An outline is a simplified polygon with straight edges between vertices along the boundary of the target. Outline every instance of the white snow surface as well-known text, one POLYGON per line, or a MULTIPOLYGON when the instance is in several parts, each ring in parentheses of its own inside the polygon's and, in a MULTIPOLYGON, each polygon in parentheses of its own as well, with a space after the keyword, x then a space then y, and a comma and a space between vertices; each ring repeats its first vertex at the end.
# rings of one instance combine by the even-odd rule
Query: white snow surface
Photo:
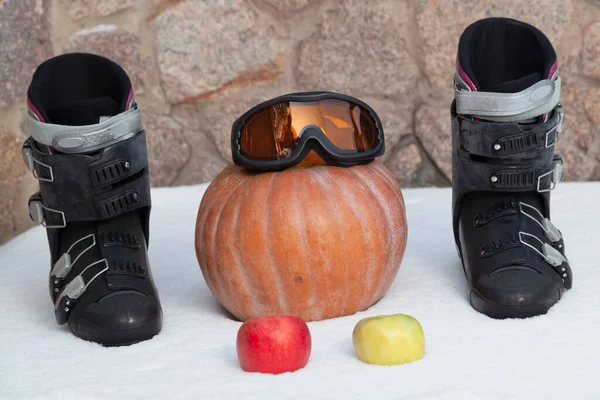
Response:
POLYGON ((151 266, 164 309, 164 328, 154 339, 127 347, 109 348, 80 340, 56 324, 48 292, 49 255, 44 230, 37 226, 0 247, 0 399, 13 399, 365 399, 374 400, 393 399, 600 399, 599 379, 600 327, 600 230, 600 183, 563 183, 552 194, 552 219, 565 236, 567 253, 574 271, 574 286, 547 315, 525 320, 493 320, 472 310, 466 299, 466 284, 451 233, 451 189, 404 189, 409 231, 408 247, 396 280, 384 299, 366 311, 347 317, 309 323, 313 341, 310 363, 300 371, 275 376, 242 372, 236 357, 235 340, 240 323, 226 317, 204 283, 194 252, 194 229, 198 206, 207 185, 153 189, 150 252, 151 266), (414 316, 422 323, 426 338, 426 355, 421 361, 401 366, 386 367, 363 364, 353 354, 351 335, 355 324, 364 317, 403 312, 414 316))

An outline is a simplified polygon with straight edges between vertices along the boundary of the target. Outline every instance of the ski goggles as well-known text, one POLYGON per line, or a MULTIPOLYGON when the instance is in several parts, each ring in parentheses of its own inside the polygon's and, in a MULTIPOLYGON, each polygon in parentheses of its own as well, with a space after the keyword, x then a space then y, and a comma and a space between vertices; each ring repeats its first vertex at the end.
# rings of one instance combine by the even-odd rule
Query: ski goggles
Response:
POLYGON ((306 92, 284 95, 259 104, 245 113, 234 122, 231 133, 232 155, 235 164, 246 168, 264 170, 280 170, 299 164, 311 151, 315 151, 328 165, 347 166, 367 163, 384 153, 384 135, 381 121, 373 109, 363 102, 353 97, 331 92, 306 92))

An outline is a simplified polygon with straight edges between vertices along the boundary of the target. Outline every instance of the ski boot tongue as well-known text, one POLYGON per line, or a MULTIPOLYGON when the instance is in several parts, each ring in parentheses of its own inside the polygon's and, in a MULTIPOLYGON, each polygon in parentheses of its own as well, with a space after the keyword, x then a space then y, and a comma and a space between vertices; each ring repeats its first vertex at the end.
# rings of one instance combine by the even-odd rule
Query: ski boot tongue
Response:
POLYGON ((108 97, 101 97, 82 100, 77 100, 66 104, 62 104, 46 111, 52 124, 75 126, 97 124, 119 113, 119 105, 112 99, 108 97))
POLYGON ((493 122, 516 122, 520 123, 545 122, 547 115, 555 109, 559 103, 561 84, 559 76, 548 79, 540 79, 540 73, 533 73, 521 78, 500 83, 487 90, 474 90, 466 89, 459 80, 456 85, 455 94, 457 113, 464 116, 470 116, 482 120, 493 122))

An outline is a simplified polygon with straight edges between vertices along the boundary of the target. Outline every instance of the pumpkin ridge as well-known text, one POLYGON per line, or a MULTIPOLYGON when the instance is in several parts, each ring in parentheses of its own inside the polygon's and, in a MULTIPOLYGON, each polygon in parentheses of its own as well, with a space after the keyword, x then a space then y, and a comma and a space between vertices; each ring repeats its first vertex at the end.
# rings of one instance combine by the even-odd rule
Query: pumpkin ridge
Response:
MULTIPOLYGON (((229 201, 239 188, 247 183, 247 181, 234 188, 223 201, 218 213, 214 226, 213 235, 213 241, 210 247, 214 256, 213 259, 217 265, 218 263, 216 259, 218 239, 218 233, 221 226, 222 218, 221 220, 222 214, 226 207, 229 201)), ((227 290, 224 277, 221 272, 220 268, 212 266, 207 268, 215 273, 217 284, 218 295, 217 296, 222 303, 228 310, 232 310, 232 308, 229 301, 226 301, 227 298, 233 298, 231 288, 227 290), (223 296, 222 292, 229 292, 227 296, 223 296)), ((233 311, 231 311, 233 315, 233 311)))
MULTIPOLYGON (((198 246, 197 243, 196 248, 197 255, 200 255, 199 262, 203 276, 205 273, 204 279, 207 285, 214 293, 216 297, 220 299, 219 289, 215 283, 217 280, 216 274, 208 264, 207 248, 206 246, 198 246), (201 247, 199 251, 197 248, 201 247)), ((202 206, 202 202, 206 201, 208 204, 207 208, 203 215, 198 214, 197 221, 198 243, 204 243, 207 241, 206 236, 207 238, 206 230, 208 230, 209 226, 207 222, 211 212, 217 203, 217 198, 211 198, 212 193, 208 193, 208 188, 201 202, 201 208, 202 206), (204 219, 202 223, 198 223, 200 219, 204 219)))
MULTIPOLYGON (((320 288, 320 279, 313 279, 316 283, 309 302, 311 306, 316 304, 312 310, 310 318, 312 320, 319 320, 323 319, 324 309, 323 305, 324 303, 322 295, 323 292, 328 293, 330 287, 320 288)), ((311 271, 315 269, 314 266, 318 264, 319 259, 315 257, 315 253, 311 247, 311 243, 309 239, 309 233, 311 230, 311 223, 313 220, 307 211, 311 209, 309 206, 304 212, 303 219, 303 243, 306 249, 310 249, 307 254, 308 266, 311 271)), ((319 170, 323 167, 319 165, 314 165, 304 169, 302 173, 302 177, 304 180, 300 186, 304 187, 304 193, 302 197, 304 201, 310 200, 305 193, 314 193, 312 189, 315 172, 315 170, 319 170)), ((321 269, 319 269, 317 274, 321 274, 321 269)), ((315 275, 313 271, 313 277, 315 275)))
MULTIPOLYGON (((348 206, 348 208, 351 212, 353 217, 358 221, 359 225, 364 225, 364 220, 361 213, 357 212, 358 206, 357 208, 355 200, 350 200, 350 196, 346 196, 345 201, 348 206)), ((347 279, 346 284, 346 296, 344 300, 344 307, 348 307, 348 299, 350 291, 350 266, 348 262, 348 268, 346 272, 347 279)), ((333 182, 341 192, 344 192, 345 190, 344 186, 339 182, 339 179, 334 179, 333 182)), ((344 170, 343 175, 349 177, 351 174, 344 170)), ((366 240, 367 238, 366 234, 361 231, 364 239, 362 240, 366 240)), ((361 302, 357 303, 357 307, 360 307, 361 302)))
MULTIPOLYGON (((195 248, 197 257, 199 261, 200 268, 204 278, 204 280, 210 290, 216 295, 216 289, 213 284, 214 280, 209 271, 207 266, 206 257, 206 247, 196 245, 195 248)), ((205 224, 204 226, 198 226, 197 231, 202 233, 197 233, 198 240, 204 240, 205 235, 203 230, 207 229, 205 224)))
MULTIPOLYGON (((273 272, 273 279, 274 279, 279 301, 280 309, 282 313, 287 313, 287 299, 284 295, 282 285, 282 281, 281 276, 275 263, 272 252, 272 244, 270 240, 267 240, 267 251, 270 262, 273 272)), ((272 222, 270 221, 271 217, 271 213, 269 207, 269 203, 265 202, 266 207, 265 216, 265 229, 269 229, 268 228, 272 222)), ((269 184, 266 198, 269 199, 271 196, 273 189, 275 180, 277 176, 276 174, 272 174, 269 184)), ((266 237, 269 236, 267 231, 266 237)))
MULTIPOLYGON (((369 267, 367 269, 366 284, 362 286, 364 293, 361 297, 361 299, 357 304, 358 309, 363 310, 367 308, 363 305, 366 301, 366 297, 368 294, 368 290, 374 279, 374 270, 376 267, 376 261, 370 252, 367 255, 368 259, 365 264, 369 267)), ((346 200, 354 215, 359 221, 361 226, 367 225, 365 219, 360 211, 361 206, 357 204, 355 199, 351 196, 346 196, 346 200)), ((343 175, 347 176, 353 181, 352 184, 363 188, 362 192, 364 192, 364 184, 361 183, 360 180, 354 172, 352 168, 342 170, 344 171, 343 175), (350 176, 354 176, 353 180, 350 176)), ((370 232, 368 235, 365 230, 360 230, 363 237, 363 243, 370 243, 372 238, 370 232)), ((346 190, 344 186, 336 182, 341 191, 346 190)))
MULTIPOLYGON (((393 282, 388 277, 392 271, 396 269, 396 265, 391 265, 395 258, 394 255, 396 250, 392 247, 395 241, 394 238, 396 236, 400 237, 400 235, 395 233, 392 229, 393 227, 391 223, 393 213, 388 209, 389 202, 385 200, 384 196, 379 189, 368 184, 371 189, 378 199, 381 208, 384 213, 387 228, 387 260, 385 269, 383 276, 387 279, 381 279, 377 288, 373 295, 373 300, 377 301, 382 298, 386 290, 385 285, 389 284, 390 287, 393 282)), ((384 180, 384 185, 391 189, 393 193, 395 193, 394 188, 384 180)), ((373 174, 378 175, 375 171, 369 169, 373 174)))
MULTIPOLYGON (((238 254, 250 280, 254 288, 252 293, 257 309, 255 314, 251 312, 247 299, 237 296, 232 300, 241 311, 243 320, 259 315, 271 314, 277 311, 277 295, 272 281, 267 281, 267 277, 272 277, 271 266, 265 260, 268 255, 267 239, 269 238, 269 230, 265 229, 266 219, 260 204, 268 203, 268 184, 275 175, 267 173, 249 177, 250 183, 236 193, 232 201, 239 208, 238 223, 236 228, 239 232, 238 242, 229 250, 238 254)), ((233 270, 233 266, 224 262, 224 270, 233 270)), ((229 240, 229 237, 225 236, 220 240, 229 240)), ((231 230, 222 233, 229 235, 231 230)), ((228 224, 229 230, 233 224, 228 224)))
MULTIPOLYGON (((235 251, 232 251, 234 262, 240 271, 240 275, 243 281, 241 285, 239 285, 239 290, 243 290, 245 284, 251 304, 252 313, 256 314, 258 309, 257 298, 251 294, 256 292, 256 288, 253 282, 250 278, 245 264, 242 257, 235 251)), ((233 225, 231 228, 235 235, 235 242, 236 244, 240 243, 240 231, 238 230, 240 209, 240 205, 236 203, 235 207, 233 221, 233 225)), ((240 316, 244 314, 241 312, 240 316)))
MULTIPOLYGON (((212 208, 219 198, 218 196, 222 194, 222 192, 226 192, 233 193, 237 187, 244 182, 240 179, 234 179, 233 174, 232 167, 230 166, 224 169, 213 181, 207 188, 204 193, 200 202, 198 217, 202 214, 202 218, 206 218, 212 208), (228 183, 233 180, 238 184, 232 188, 228 183), (208 202, 208 206, 204 206, 208 202)), ((202 225, 207 221, 203 220, 202 225)))
POLYGON ((391 187, 398 196, 398 201, 403 201, 403 197, 402 192, 397 180, 390 175, 389 172, 387 173, 384 165, 380 163, 371 163, 366 166, 386 181, 389 187, 391 187))
MULTIPOLYGON (((234 176, 235 166, 229 166, 224 169, 215 180, 217 184, 211 185, 207 188, 201 201, 198 218, 203 218, 202 224, 197 223, 201 228, 201 234, 199 240, 200 243, 206 243, 206 229, 208 229, 207 221, 214 207, 219 205, 219 200, 221 200, 224 193, 228 193, 228 200, 237 191, 238 187, 243 185, 245 181, 234 176), (200 212, 203 208, 203 202, 208 202, 203 217, 200 216, 200 212), (227 185, 232 181, 237 184, 232 187, 227 185)), ((211 279, 205 279, 208 287, 215 289, 215 296, 220 300, 220 289, 213 282, 217 282, 217 278, 216 271, 206 262, 207 258, 206 254, 207 246, 202 246, 201 255, 205 267, 201 269, 203 274, 206 272, 211 279)), ((220 221, 221 208, 218 218, 220 221)), ((209 249, 213 250, 212 244, 209 249)), ((223 208, 226 205, 222 204, 223 208)))
MULTIPOLYGON (((205 191, 201 200, 196 220, 196 227, 195 231, 196 237, 197 242, 203 243, 205 239, 205 230, 207 226, 206 222, 214 205, 216 201, 211 197, 212 192, 210 185, 205 191)), ((198 246, 196 242, 195 248, 196 254, 198 259, 205 263, 206 257, 205 250, 207 249, 203 246, 198 246)), ((207 284, 210 288, 211 285, 207 280, 207 284)))
MULTIPOLYGON (((384 201, 379 192, 374 191, 368 176, 366 177, 363 173, 363 169, 351 169, 352 173, 359 178, 358 180, 372 194, 380 208, 381 212, 383 213, 386 226, 386 240, 387 244, 386 253, 386 260, 384 265, 382 268, 382 275, 386 275, 389 268, 391 252, 391 242, 390 237, 391 227, 389 221, 390 215, 387 209, 383 206, 384 201)), ((380 279, 375 291, 372 291, 371 297, 369 301, 371 304, 376 301, 379 296, 379 291, 382 285, 384 284, 383 279, 380 279)))
MULTIPOLYGON (((306 255, 297 253, 300 247, 298 242, 301 238, 299 232, 298 204, 300 200, 297 196, 296 188, 298 180, 303 174, 297 174, 292 170, 287 170, 279 173, 265 202, 269 203, 270 209, 268 226, 266 236, 273 245, 267 248, 265 243, 265 250, 271 254, 274 266, 280 274, 281 288, 286 297, 286 313, 305 318, 307 316, 303 307, 309 294, 307 291, 310 287, 306 283, 311 276, 307 261, 302 259, 306 255)), ((271 272, 263 276, 272 277, 271 272)), ((276 303, 272 301, 268 303, 273 305, 276 303)))
MULTIPOLYGON (((399 223, 401 231, 397 232, 397 236, 407 238, 408 236, 408 227, 406 223, 406 214, 404 204, 404 199, 399 185, 383 164, 375 165, 371 168, 371 164, 369 164, 370 170, 374 172, 381 177, 385 177, 388 183, 387 186, 391 188, 396 194, 396 199, 398 203, 400 214, 403 220, 399 223)), ((400 267, 403 257, 400 257, 396 265, 392 266, 387 273, 386 282, 390 281, 387 278, 397 274, 397 271, 400 267)), ((403 248, 391 249, 390 254, 391 260, 395 259, 396 251, 398 252, 398 255, 403 255, 405 251, 407 240, 405 240, 403 244, 403 248)), ((386 206, 390 204, 385 201, 386 206)))
MULTIPOLYGON (((307 238, 308 228, 307 226, 308 222, 306 216, 306 211, 304 207, 298 207, 298 209, 302 214, 299 219, 300 222, 297 226, 300 239, 301 237, 302 242, 301 244, 303 249, 308 249, 308 242, 307 238)), ((309 303, 315 303, 317 294, 316 280, 311 276, 309 280, 310 284, 310 290, 309 303)), ((300 198, 302 194, 300 190, 301 185, 297 183, 294 187, 297 198, 300 198)), ((305 263, 310 271, 309 255, 307 253, 305 256, 305 263)), ((319 319, 314 317, 314 313, 310 318, 319 319)), ((298 179, 303 177, 301 175, 298 179)))
MULTIPOLYGON (((331 184, 331 182, 335 182, 334 174, 328 169, 321 173, 326 176, 323 176, 316 174, 317 180, 320 187, 320 191, 323 193, 332 215, 334 215, 335 220, 339 222, 341 220, 341 216, 337 207, 333 203, 330 196, 328 196, 326 192, 327 186, 331 184), (329 177, 325 185, 324 183, 325 177, 329 177)), ((343 298, 340 313, 344 316, 348 300, 349 282, 349 263, 347 257, 344 257, 345 263, 345 270, 344 274, 345 280, 345 292, 342 297, 343 298)), ((346 249, 346 240, 344 231, 338 222, 337 227, 339 233, 340 239, 343 244, 342 248, 345 254, 347 254, 346 249)))
MULTIPOLYGON (((391 264, 395 258, 394 256, 396 249, 393 249, 394 235, 400 237, 401 235, 392 231, 392 226, 390 222, 392 218, 392 214, 388 208, 389 201, 385 201, 384 196, 379 189, 368 183, 367 184, 375 195, 384 213, 386 222, 388 235, 387 236, 387 259, 385 271, 383 275, 387 278, 396 268, 396 266, 391 264)), ((391 281, 388 279, 381 279, 377 288, 373 295, 374 299, 383 297, 384 293, 387 289, 383 286, 391 281)), ((385 182, 383 184, 395 193, 394 188, 389 183, 385 182)), ((367 182, 371 181, 366 173, 365 181, 367 182)), ((373 174, 378 175, 374 170, 369 169, 373 174)))
MULTIPOLYGON (((368 169, 373 173, 385 179, 383 180, 385 185, 389 188, 396 194, 397 194, 396 199, 400 208, 402 212, 403 218, 406 219, 406 215, 405 214, 403 206, 402 208, 403 197, 397 181, 392 181, 389 174, 386 174, 385 171, 380 168, 373 167, 368 169)), ((388 202, 383 202, 380 204, 388 204, 388 202)), ((407 235, 405 230, 402 234, 407 235)))
MULTIPOLYGON (((308 168, 307 172, 312 182, 311 188, 317 195, 317 196, 325 198, 327 206, 324 207, 327 213, 330 213, 329 201, 329 197, 326 193, 323 197, 323 192, 320 178, 320 174, 323 174, 322 170, 326 170, 326 166, 322 166, 318 165, 319 170, 309 169, 308 168)), ((326 295, 327 301, 327 306, 321 308, 320 312, 319 319, 322 318, 322 315, 329 315, 331 310, 332 302, 335 307, 335 302, 330 301, 331 297, 326 295)), ((327 266, 327 268, 322 268, 327 270, 327 273, 333 273, 334 269, 334 265, 332 265, 330 257, 324 257, 322 264, 323 267, 327 266)), ((332 294, 331 285, 328 285, 324 290, 328 295, 332 294)))
MULTIPOLYGON (((220 175, 226 176, 223 181, 214 186, 210 185, 205 191, 200 203, 199 209, 196 221, 196 233, 199 242, 204 242, 205 238, 205 229, 207 220, 210 212, 220 198, 214 196, 221 194, 219 189, 224 188, 229 190, 232 195, 238 187, 244 182, 237 178, 237 185, 233 188, 228 188, 224 182, 229 181, 233 174, 230 168, 226 168, 220 175)), ((196 255, 204 260, 206 256, 204 253, 205 248, 203 245, 199 251, 196 245, 196 255)))
MULTIPOLYGON (((240 193, 243 198, 249 191, 243 191, 244 187, 251 186, 254 181, 250 180, 238 179, 238 184, 232 188, 229 194, 223 202, 217 218, 218 223, 215 225, 214 241, 211 246, 212 250, 214 253, 219 242, 219 230, 222 226, 221 223, 223 220, 222 216, 223 212, 228 206, 231 199, 240 193)), ((221 277, 219 284, 222 290, 228 292, 227 298, 230 299, 234 298, 232 284, 226 286, 230 287, 227 290, 225 283, 226 282, 225 278, 222 274, 217 262, 213 268, 217 277, 221 277)), ((230 313, 234 315, 242 321, 244 314, 235 303, 229 303, 220 299, 221 303, 228 309, 230 313)), ((237 223, 239 210, 239 206, 235 203, 233 207, 235 218, 234 223, 237 223)), ((239 169, 241 173, 245 173, 242 169, 232 165, 232 168, 239 169)), ((218 194, 222 196, 222 192, 218 194)), ((216 258, 212 258, 216 261, 216 258)))

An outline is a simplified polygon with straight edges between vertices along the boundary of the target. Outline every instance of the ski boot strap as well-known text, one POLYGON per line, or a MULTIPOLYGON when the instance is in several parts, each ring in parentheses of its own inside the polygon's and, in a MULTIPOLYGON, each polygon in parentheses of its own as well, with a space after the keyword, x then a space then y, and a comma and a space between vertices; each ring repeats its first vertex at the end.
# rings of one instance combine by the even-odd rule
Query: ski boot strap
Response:
POLYGON ((142 125, 139 107, 134 103, 130 109, 115 116, 102 118, 98 124, 82 126, 66 126, 41 122, 35 114, 28 114, 27 121, 33 140, 40 144, 53 148, 62 153, 80 153, 89 152, 104 148, 110 145, 121 141, 137 133, 142 125))
POLYGON ((561 88, 561 79, 557 75, 552 79, 541 80, 523 91, 515 93, 499 93, 475 91, 471 91, 469 85, 456 73, 455 80, 455 96, 457 113, 461 115, 472 115, 499 122, 524 121, 551 112, 559 103, 561 88))
POLYGON ((145 132, 141 131, 135 135, 93 153, 79 154, 49 154, 41 151, 32 142, 32 137, 28 138, 23 145, 22 152, 25 163, 35 178, 40 181, 40 191, 29 198, 29 208, 31 219, 47 228, 65 228, 69 222, 98 221, 115 217, 130 211, 150 206, 147 154, 145 132))
POLYGON ((495 191, 514 192, 535 191, 541 193, 552 191, 562 177, 562 159, 554 154, 554 146, 558 141, 562 126, 562 106, 556 106, 547 122, 534 124, 503 123, 489 122, 468 118, 456 113, 457 108, 453 107, 453 150, 455 154, 453 158, 453 175, 455 191, 455 201, 459 201, 465 193, 475 191, 495 191))

